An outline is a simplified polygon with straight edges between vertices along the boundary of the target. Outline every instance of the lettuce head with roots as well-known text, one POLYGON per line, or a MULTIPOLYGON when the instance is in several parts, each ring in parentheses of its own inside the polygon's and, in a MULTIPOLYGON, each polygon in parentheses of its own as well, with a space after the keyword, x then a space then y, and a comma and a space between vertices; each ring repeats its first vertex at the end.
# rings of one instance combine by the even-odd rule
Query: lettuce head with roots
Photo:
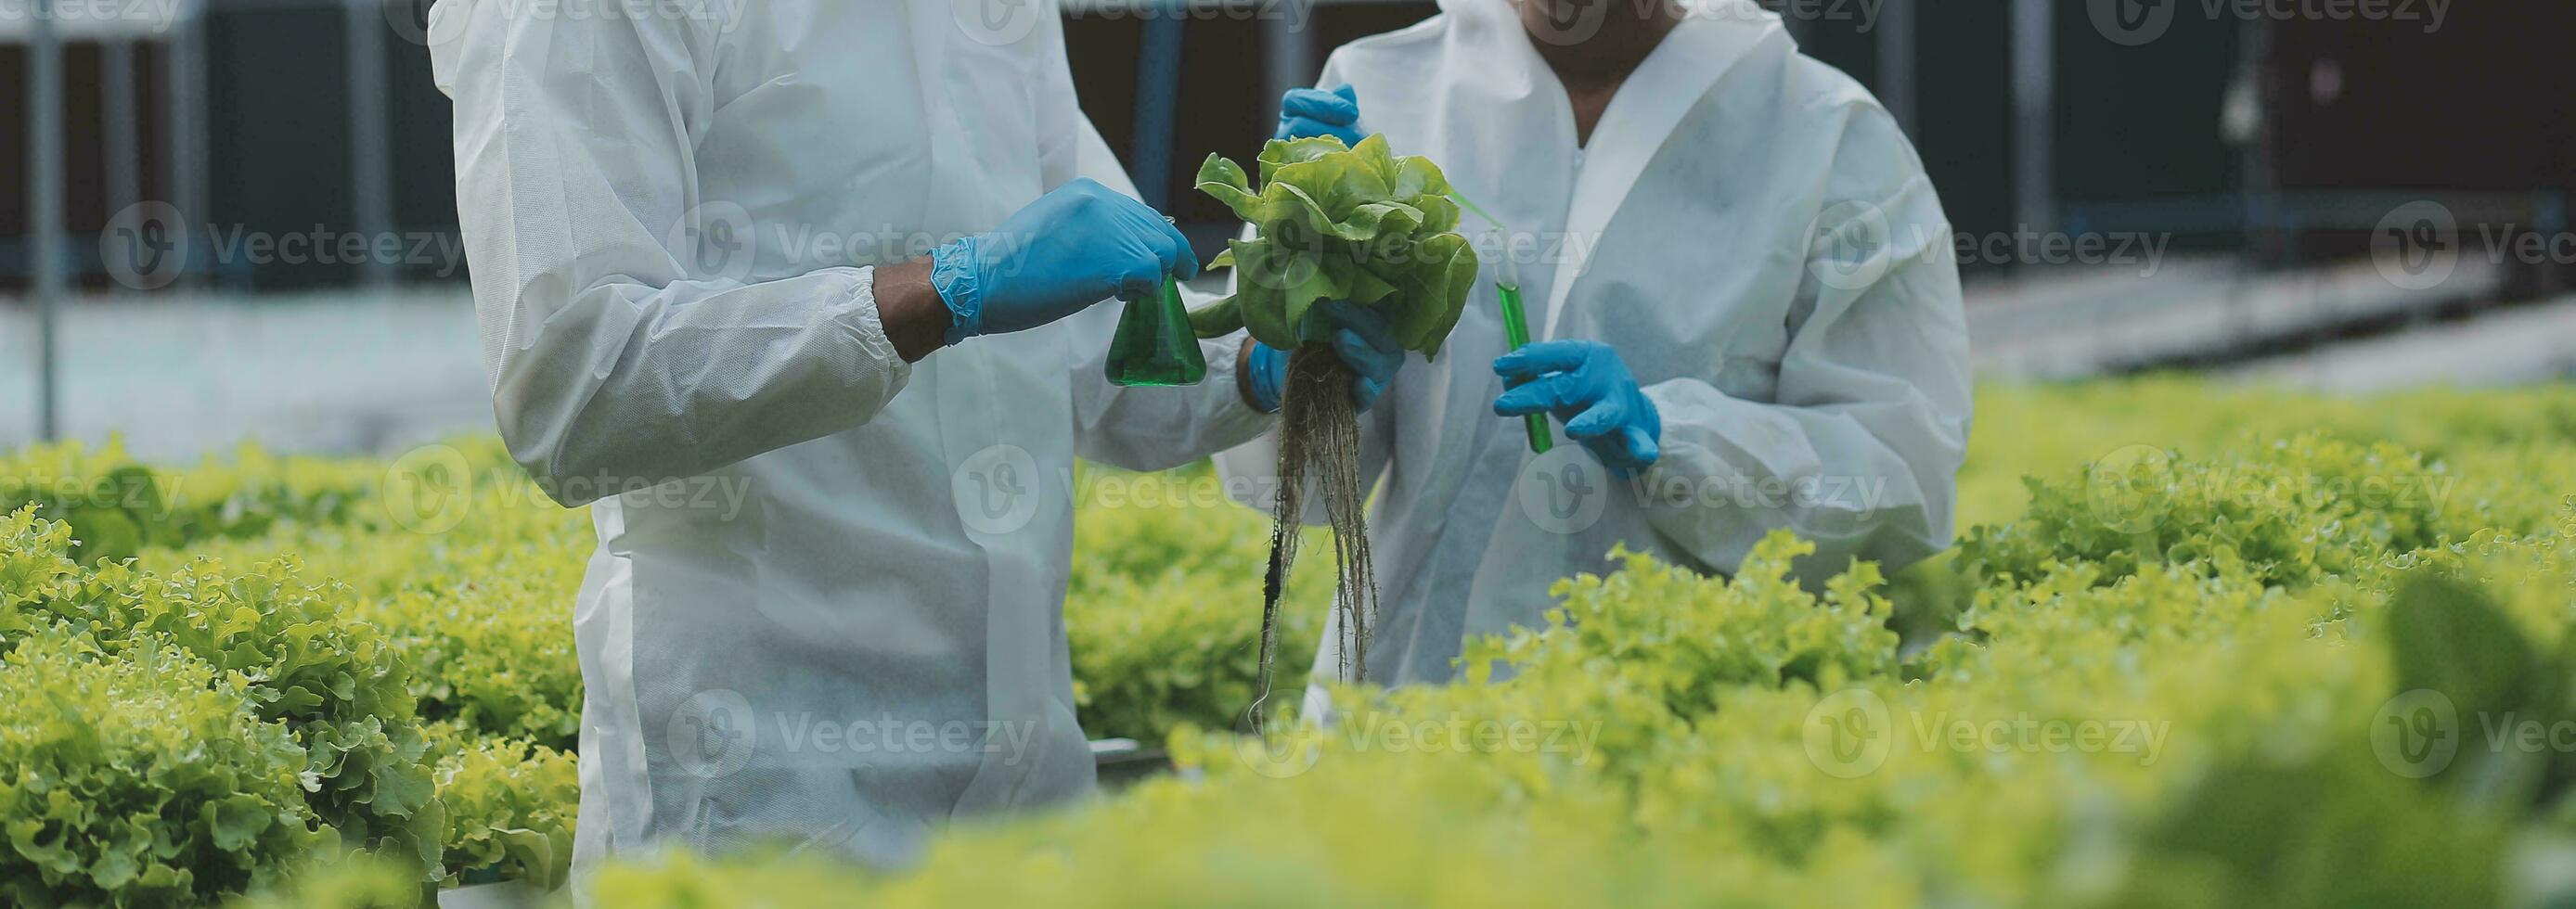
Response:
POLYGON ((1457 229, 1461 212, 1440 169, 1423 157, 1393 157, 1383 136, 1373 135, 1351 148, 1331 136, 1269 141, 1257 161, 1261 180, 1257 188, 1239 164, 1212 153, 1199 170, 1196 186, 1254 226, 1255 240, 1235 240, 1210 265, 1238 269, 1235 294, 1191 316, 1195 331, 1205 338, 1245 329, 1265 344, 1285 350, 1330 337, 1301 323, 1318 301, 1341 300, 1372 307, 1387 317, 1399 342, 1407 349, 1433 357, 1458 321, 1478 271, 1478 256, 1457 229))
POLYGON ((1363 518, 1367 492, 1358 467, 1359 435, 1351 372, 1324 345, 1332 334, 1306 317, 1319 301, 1345 300, 1383 315, 1400 347, 1433 358, 1458 322, 1480 265, 1471 245, 1456 231, 1461 212, 1440 169, 1423 157, 1393 157, 1383 136, 1371 136, 1352 148, 1333 136, 1271 141, 1258 157, 1259 185, 1235 162, 1212 154, 1201 167, 1196 185, 1253 226, 1253 239, 1235 241, 1210 266, 1236 268, 1235 294, 1190 316, 1196 334, 1212 338, 1243 329, 1272 348, 1294 352, 1282 379, 1278 486, 1274 499, 1271 555, 1263 583, 1264 612, 1254 713, 1268 698, 1276 649, 1280 593, 1301 539, 1298 511, 1318 492, 1338 560, 1335 602, 1342 633, 1340 679, 1360 681, 1377 592, 1363 518))

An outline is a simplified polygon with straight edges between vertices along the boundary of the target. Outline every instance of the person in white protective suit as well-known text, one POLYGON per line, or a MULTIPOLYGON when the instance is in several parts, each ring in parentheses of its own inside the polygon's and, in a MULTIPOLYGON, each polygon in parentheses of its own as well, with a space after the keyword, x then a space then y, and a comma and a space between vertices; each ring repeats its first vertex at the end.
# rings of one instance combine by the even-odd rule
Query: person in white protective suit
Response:
MULTIPOLYGON (((429 20, 436 79, 454 101, 459 203, 498 425, 515 458, 559 502, 591 505, 599 543, 573 613, 584 680, 576 866, 670 842, 710 851, 774 840, 890 864, 913 855, 926 831, 954 816, 1063 799, 1089 790, 1095 767, 1074 712, 1061 607, 1069 571, 1074 457, 1143 470, 1172 467, 1252 438, 1273 421, 1242 364, 1285 355, 1238 339, 1206 343, 1212 377, 1197 389, 1115 389, 1102 363, 1119 312, 1102 299, 1144 293, 1198 265, 1170 223, 1133 199, 1109 152, 1075 104, 1055 5, 833 0, 638 5, 439 0, 429 20)), ((1393 372, 1377 326, 1357 324, 1343 340, 1363 374, 1393 372)))
MULTIPOLYGON (((1438 683, 1454 678, 1464 637, 1544 625, 1554 579, 1612 568, 1606 556, 1619 545, 1712 574, 1730 574, 1764 535, 1786 527, 1819 547, 1798 569, 1812 583, 1859 556, 1895 570, 1947 547, 1972 408, 1960 289, 1946 217, 1915 153, 1892 117, 1849 77, 1801 53, 1776 17, 1746 0, 1700 0, 1687 7, 1594 0, 1441 0, 1441 14, 1402 31, 1362 39, 1332 53, 1316 90, 1293 91, 1283 106, 1281 136, 1384 134, 1398 154, 1429 155, 1461 194, 1510 228, 1483 238, 1484 278, 1437 363, 1407 362, 1363 424, 1362 474, 1379 480, 1369 531, 1383 601, 1364 664, 1372 683, 1438 683), (1536 343, 1510 352, 1492 283, 1516 271, 1536 343), (1521 414, 1552 415, 1553 452, 1534 457, 1521 414)), ((1275 474, 1275 441, 1267 439, 1218 457, 1230 478, 1275 474)), ((1334 678, 1339 630, 1327 631, 1314 678, 1334 678)))

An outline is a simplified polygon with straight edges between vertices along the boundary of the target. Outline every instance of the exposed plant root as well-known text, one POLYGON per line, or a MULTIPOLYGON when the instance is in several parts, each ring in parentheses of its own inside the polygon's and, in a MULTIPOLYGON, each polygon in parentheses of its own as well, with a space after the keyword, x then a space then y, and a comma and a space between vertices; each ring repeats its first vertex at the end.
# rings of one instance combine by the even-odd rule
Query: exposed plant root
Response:
POLYGON ((1355 377, 1329 348, 1307 345, 1291 355, 1283 396, 1278 492, 1274 502, 1272 552, 1264 580, 1264 609, 1254 723, 1271 690, 1276 652, 1279 602, 1298 552, 1304 508, 1312 492, 1319 491, 1338 562, 1335 604, 1342 634, 1337 679, 1363 682, 1366 672, 1365 653, 1377 604, 1377 593, 1366 535, 1365 510, 1367 491, 1360 473, 1360 430, 1352 391, 1355 377))

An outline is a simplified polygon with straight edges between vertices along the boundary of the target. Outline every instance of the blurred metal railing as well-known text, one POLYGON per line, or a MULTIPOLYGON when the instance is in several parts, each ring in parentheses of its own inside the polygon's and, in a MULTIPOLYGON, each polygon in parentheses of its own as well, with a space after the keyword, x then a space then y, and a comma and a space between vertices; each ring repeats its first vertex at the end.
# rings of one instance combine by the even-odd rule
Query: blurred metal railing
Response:
POLYGON ((29 253, 33 297, 40 314, 36 342, 39 374, 38 438, 54 439, 60 431, 58 313, 79 256, 65 240, 65 78, 64 40, 96 41, 101 47, 102 138, 107 196, 111 209, 123 210, 140 202, 143 161, 134 50, 139 43, 161 44, 156 89, 161 96, 169 194, 185 205, 199 198, 205 187, 201 5, 197 0, 180 0, 150 9, 170 15, 169 19, 115 15, 62 16, 56 0, 30 0, 20 16, 0 19, 0 43, 24 43, 27 61, 29 253))
POLYGON ((50 441, 58 436, 58 311, 66 282, 62 268, 64 167, 61 135, 63 131, 62 60, 54 20, 53 0, 33 0, 32 40, 29 49, 29 192, 34 250, 35 295, 40 308, 38 357, 40 375, 39 438, 50 441))

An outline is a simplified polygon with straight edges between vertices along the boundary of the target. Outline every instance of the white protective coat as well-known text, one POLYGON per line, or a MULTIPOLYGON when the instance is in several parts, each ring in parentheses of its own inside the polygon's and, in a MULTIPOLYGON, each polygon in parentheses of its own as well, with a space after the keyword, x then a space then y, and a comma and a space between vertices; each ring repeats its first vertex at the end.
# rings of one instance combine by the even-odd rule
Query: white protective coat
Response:
MULTIPOLYGON (((1820 547, 1800 568, 1813 580, 1857 556, 1898 568, 1947 547, 1971 410, 1967 347, 1949 224, 1911 146, 1887 112, 1844 74, 1800 54, 1776 17, 1743 0, 1707 0, 1633 73, 1581 149, 1567 96, 1505 0, 1442 0, 1443 14, 1405 30, 1360 40, 1333 53, 1318 85, 1354 84, 1364 130, 1386 134, 1397 153, 1432 156, 1457 190, 1514 229, 1513 243, 1482 239, 1483 279, 1437 364, 1411 360, 1363 425, 1363 475, 1381 478, 1369 532, 1383 603, 1366 664, 1372 682, 1446 682, 1465 636, 1542 625, 1556 578, 1609 569, 1607 554, 1620 545, 1710 573, 1731 573, 1766 533, 1788 527, 1820 547), (1493 286, 1507 252, 1518 270, 1535 339, 1598 339, 1620 352, 1662 415, 1661 463, 1640 480, 1617 479, 1561 432, 1550 456, 1531 457, 1520 420, 1495 418, 1490 406, 1503 389, 1490 364, 1507 349, 1493 286)), ((1273 437, 1218 457, 1230 479, 1275 474, 1273 437)), ((1314 675, 1330 680, 1339 657, 1331 631, 1314 675)))
POLYGON ((950 816, 1074 797, 1093 786, 1093 760, 1076 723, 1060 607, 1069 572, 1074 457, 1139 469, 1168 468, 1251 438, 1270 422, 1235 393, 1235 342, 1208 345, 1211 379, 1197 389, 1119 391, 1100 372, 1118 307, 1101 306, 1046 329, 974 339, 908 366, 893 352, 874 307, 871 264, 914 258, 960 233, 981 231, 1078 174, 1133 192, 1074 101, 1055 5, 822 0, 639 5, 440 0, 430 20, 438 83, 455 99, 458 194, 497 417, 513 455, 561 501, 591 504, 599 541, 574 613, 584 682, 578 863, 667 841, 713 850, 769 838, 894 863, 950 816), (601 16, 599 10, 650 9, 663 18, 601 16))

